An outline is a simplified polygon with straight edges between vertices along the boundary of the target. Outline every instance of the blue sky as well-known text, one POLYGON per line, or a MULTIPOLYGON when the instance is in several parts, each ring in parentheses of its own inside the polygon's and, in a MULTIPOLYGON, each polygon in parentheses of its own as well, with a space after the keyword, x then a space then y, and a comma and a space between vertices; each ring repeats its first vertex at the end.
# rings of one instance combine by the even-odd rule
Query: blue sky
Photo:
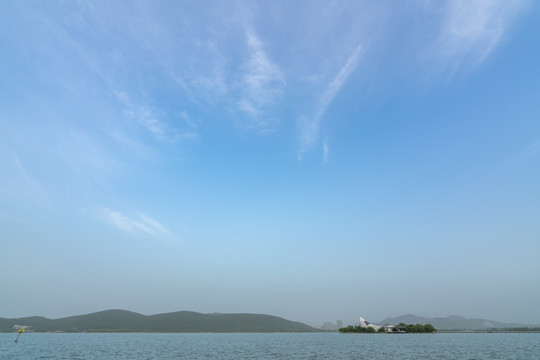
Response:
POLYGON ((3 270, 0 274, 0 317, 39 315, 59 317, 118 307, 147 314, 179 310, 266 313, 314 324, 341 319, 352 324, 360 315, 373 321, 406 313, 428 316, 458 315, 539 324, 540 238, 540 8, 534 1, 472 1, 315 1, 231 2, 111 1, 74 2, 4 1, 0 4, 0 69, 0 245, 3 270))

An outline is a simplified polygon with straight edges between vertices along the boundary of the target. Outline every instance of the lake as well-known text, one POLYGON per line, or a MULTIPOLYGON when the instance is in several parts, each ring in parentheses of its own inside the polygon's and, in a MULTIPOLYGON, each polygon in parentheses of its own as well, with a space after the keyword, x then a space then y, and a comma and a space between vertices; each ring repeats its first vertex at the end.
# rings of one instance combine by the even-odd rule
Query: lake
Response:
POLYGON ((16 333, 1 333, 0 338, 0 359, 161 359, 360 359, 540 359, 540 333, 496 333, 460 334, 452 333, 430 334, 352 334, 320 333, 230 334, 178 334, 138 333, 23 333, 18 343, 14 343, 16 333))

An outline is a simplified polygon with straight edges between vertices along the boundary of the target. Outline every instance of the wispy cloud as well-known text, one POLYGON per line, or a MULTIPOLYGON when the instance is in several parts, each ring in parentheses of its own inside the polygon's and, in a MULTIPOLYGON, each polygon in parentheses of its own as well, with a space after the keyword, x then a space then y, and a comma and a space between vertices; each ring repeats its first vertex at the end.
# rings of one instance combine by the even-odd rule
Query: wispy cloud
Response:
POLYGON ((103 213, 106 219, 120 230, 130 233, 141 233, 155 236, 167 234, 168 230, 160 223, 156 220, 142 213, 139 213, 132 217, 127 216, 121 212, 115 211, 108 209, 104 209, 103 213))
POLYGON ((304 115, 299 119, 300 137, 300 149, 298 155, 298 159, 301 160, 303 153, 317 141, 320 128, 320 124, 328 106, 329 106, 341 88, 345 83, 356 67, 360 58, 362 51, 362 46, 360 43, 349 56, 345 64, 341 68, 338 73, 328 85, 320 97, 315 109, 317 109, 314 115, 310 117, 304 115))
POLYGON ((532 160, 540 157, 540 139, 522 149, 506 159, 504 162, 504 166, 517 165, 522 165, 532 160))
POLYGON ((451 72, 455 71, 466 62, 470 63, 474 66, 483 62, 498 44, 517 13, 526 5, 526 1, 484 0, 458 0, 446 2, 443 12, 442 26, 435 47, 437 56, 442 59, 444 64, 450 67, 451 72))
POLYGON ((45 193, 41 184, 33 175, 17 154, 10 150, 8 150, 5 155, 8 155, 4 158, 0 156, 0 166, 2 169, 2 176, 0 180, 0 198, 4 196, 13 197, 17 199, 30 199, 34 200, 38 199, 43 200, 45 193))
POLYGON ((249 58, 244 66, 245 70, 241 83, 241 94, 237 104, 238 109, 248 116, 252 123, 252 125, 261 130, 266 130, 274 125, 272 120, 265 115, 265 110, 276 102, 281 96, 286 83, 284 75, 277 65, 272 62, 266 53, 260 39, 252 28, 248 27, 246 31, 246 39, 249 52, 249 58))
POLYGON ((93 133, 74 129, 65 129, 63 133, 58 137, 58 142, 62 149, 67 149, 67 151, 62 151, 60 155, 71 172, 77 176, 77 181, 74 179, 70 182, 70 186, 83 185, 88 190, 87 186, 93 188, 96 186, 100 188, 108 188, 111 178, 120 173, 123 169, 123 164, 108 146, 108 142, 93 133))
POLYGON ((323 161, 326 163, 328 160, 329 151, 329 147, 327 141, 324 141, 323 146, 323 161))
MULTIPOLYGON (((123 104, 124 108, 123 112, 128 118, 136 120, 144 129, 156 139, 163 142, 175 142, 184 139, 189 139, 196 138, 197 134, 193 131, 183 132, 172 126, 167 122, 159 119, 153 112, 144 105, 136 106, 131 100, 129 95, 124 91, 115 91, 115 94, 118 100, 123 104)), ((184 120, 187 115, 188 114, 184 112, 183 116, 184 120)))
POLYGON ((26 191, 30 191, 33 193, 42 193, 41 187, 36 179, 32 176, 30 174, 17 155, 13 154, 13 159, 15 164, 18 171, 19 177, 22 180, 21 183, 26 190, 26 191))
POLYGON ((197 127, 197 125, 190 116, 187 111, 184 110, 179 113, 178 112, 178 117, 185 121, 185 123, 189 125, 190 127, 195 128, 197 127))
MULTIPOLYGON (((195 46, 189 43, 185 46, 192 47, 194 52, 198 53, 198 61, 194 63, 180 63, 183 69, 178 69, 177 59, 174 60, 175 65, 166 66, 173 69, 171 76, 182 89, 191 102, 202 107, 219 104, 229 95, 230 89, 230 85, 227 78, 228 69, 227 67, 228 61, 222 50, 211 41, 195 46)), ((197 37, 194 33, 193 38, 197 37)))

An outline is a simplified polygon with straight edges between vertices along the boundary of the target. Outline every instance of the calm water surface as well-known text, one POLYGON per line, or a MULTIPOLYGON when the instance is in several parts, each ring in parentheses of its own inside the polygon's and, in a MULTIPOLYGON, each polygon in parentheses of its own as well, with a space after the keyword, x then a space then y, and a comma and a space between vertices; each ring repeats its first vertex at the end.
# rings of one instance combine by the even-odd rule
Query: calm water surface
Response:
POLYGON ((394 335, 376 334, 341 334, 332 333, 298 334, 159 334, 152 333, 110 334, 54 334, 24 333, 17 344, 13 342, 17 334, 0 334, 0 359, 256 359, 521 359, 540 359, 540 334, 398 334, 394 335))

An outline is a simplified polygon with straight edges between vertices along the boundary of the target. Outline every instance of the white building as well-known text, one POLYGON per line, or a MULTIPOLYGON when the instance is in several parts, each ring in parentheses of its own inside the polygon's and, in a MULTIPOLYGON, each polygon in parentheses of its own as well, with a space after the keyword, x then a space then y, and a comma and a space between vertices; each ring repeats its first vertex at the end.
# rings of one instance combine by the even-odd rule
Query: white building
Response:
POLYGON ((371 324, 368 322, 362 317, 359 318, 360 322, 360 325, 362 328, 366 328, 370 327, 378 331, 382 326, 371 324))
POLYGON ((396 328, 392 325, 388 324, 386 324, 383 326, 372 324, 366 321, 364 318, 361 317, 359 318, 360 322, 360 326, 364 328, 372 327, 375 331, 379 331, 379 329, 384 328, 385 332, 389 333, 396 332, 405 332, 400 329, 393 329, 396 328))

